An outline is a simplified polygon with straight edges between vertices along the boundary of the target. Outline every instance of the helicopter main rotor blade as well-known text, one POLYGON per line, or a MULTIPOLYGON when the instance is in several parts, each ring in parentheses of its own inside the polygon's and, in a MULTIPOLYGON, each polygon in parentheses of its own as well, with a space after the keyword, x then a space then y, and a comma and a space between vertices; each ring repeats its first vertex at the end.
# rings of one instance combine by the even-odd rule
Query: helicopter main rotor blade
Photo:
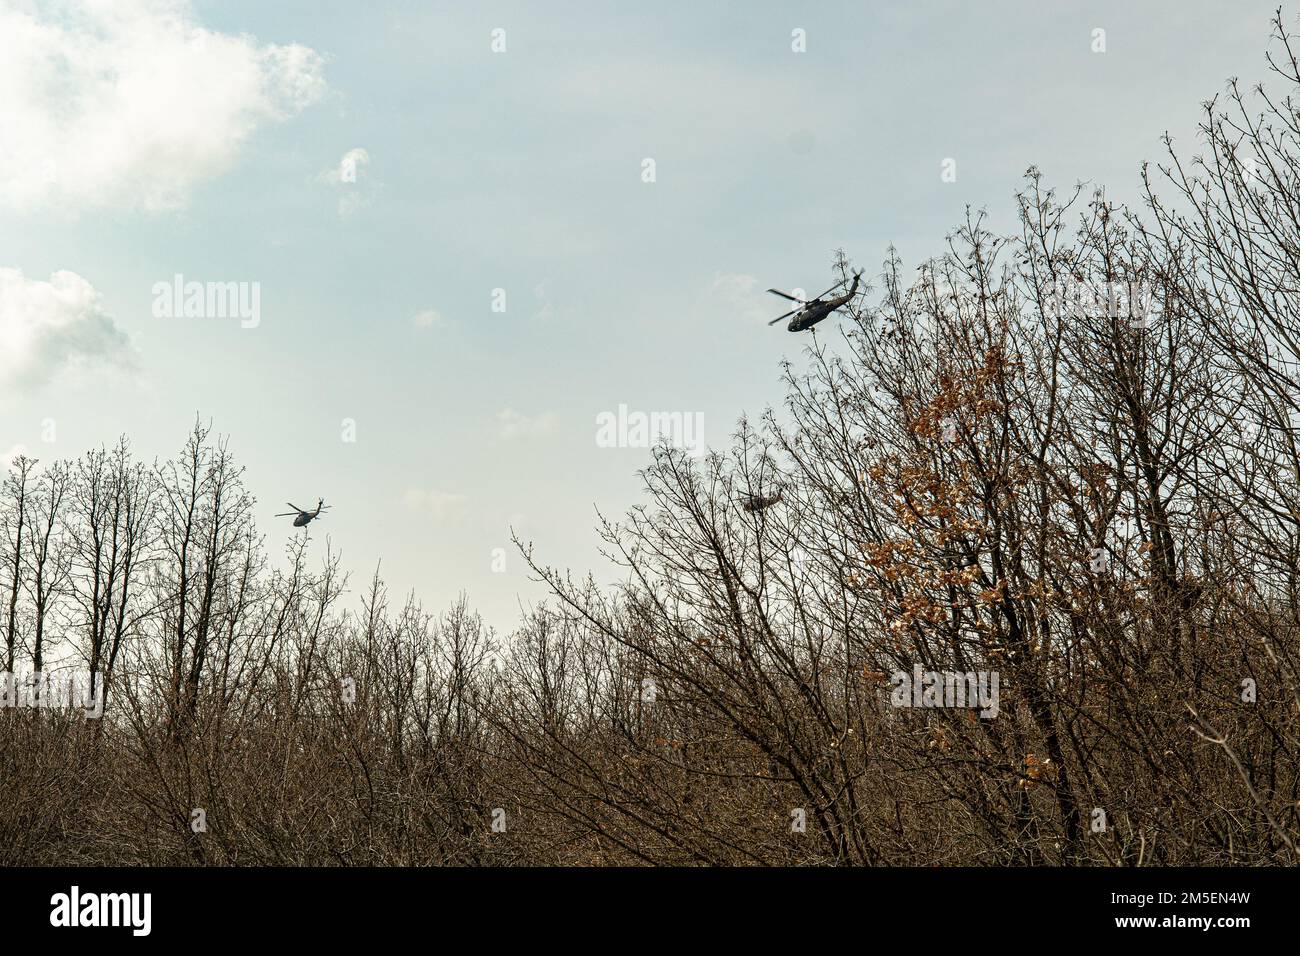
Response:
POLYGON ((773 325, 782 320, 794 315, 801 310, 797 309, 786 313, 786 314, 779 316, 767 323, 769 326, 773 325))
POLYGON ((818 299, 845 285, 846 280, 841 280, 824 292, 814 298, 818 299))
POLYGON ((300 512, 290 512, 288 513, 279 513, 273 516, 279 517, 288 516, 297 516, 300 512))
POLYGON ((792 301, 802 303, 806 301, 784 292, 770 287, 767 292, 774 294, 792 301))

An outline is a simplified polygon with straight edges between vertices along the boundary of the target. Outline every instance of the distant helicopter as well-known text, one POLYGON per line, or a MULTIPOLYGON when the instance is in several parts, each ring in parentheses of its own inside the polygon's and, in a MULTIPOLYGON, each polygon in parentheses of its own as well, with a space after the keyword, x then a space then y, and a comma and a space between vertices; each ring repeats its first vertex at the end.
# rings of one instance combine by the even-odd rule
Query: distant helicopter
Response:
POLYGON ((318 504, 315 510, 311 511, 300 508, 291 502, 286 502, 295 511, 274 515, 278 517, 289 516, 294 516, 293 527, 304 527, 312 520, 318 518, 323 510, 328 510, 328 507, 323 504, 323 498, 318 500, 318 504))
POLYGON ((853 272, 852 284, 845 294, 829 299, 821 298, 842 285, 842 281, 811 300, 804 300, 779 290, 770 288, 766 291, 801 304, 799 307, 772 320, 767 324, 772 325, 788 317, 793 316, 788 326, 788 331, 797 332, 812 328, 848 302, 855 296, 860 281, 861 269, 853 272))
POLYGON ((739 499, 744 510, 748 512, 759 512, 778 503, 783 500, 783 490, 778 490, 772 495, 766 496, 759 494, 748 495, 739 499))

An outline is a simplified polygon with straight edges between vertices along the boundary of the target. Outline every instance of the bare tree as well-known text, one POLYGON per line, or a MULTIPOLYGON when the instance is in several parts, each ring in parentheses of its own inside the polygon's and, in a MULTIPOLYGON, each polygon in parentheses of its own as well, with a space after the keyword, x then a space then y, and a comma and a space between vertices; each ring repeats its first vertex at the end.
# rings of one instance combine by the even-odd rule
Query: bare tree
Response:
POLYGON ((71 470, 66 462, 55 462, 40 474, 30 497, 30 515, 32 538, 27 564, 27 586, 33 612, 32 657, 34 670, 43 670, 46 630, 51 613, 64 593, 70 576, 71 558, 64 535, 64 504, 70 488, 71 470))
POLYGON ((232 587, 230 577, 250 568, 255 556, 249 521, 252 499, 242 486, 242 469, 236 466, 224 441, 208 443, 210 428, 196 423, 178 461, 158 466, 161 514, 160 543, 164 558, 160 580, 165 591, 160 597, 169 636, 166 646, 170 673, 168 699, 174 727, 178 732, 195 713, 202 677, 209 658, 214 632, 223 614, 232 613, 237 620, 244 608, 239 600, 244 593, 232 587))
POLYGON ((24 536, 27 526, 31 488, 36 460, 20 454, 13 462, 4 482, 5 506, 2 515, 5 531, 5 568, 9 578, 6 589, 5 644, 5 670, 10 672, 14 670, 18 631, 18 601, 22 586, 22 571, 25 561, 24 536))
POLYGON ((143 464, 132 461, 125 437, 111 450, 101 449, 88 452, 76 464, 71 509, 70 534, 76 558, 75 573, 78 583, 75 590, 88 643, 86 655, 91 673, 101 682, 107 696, 124 639, 147 609, 139 607, 138 580, 153 558, 157 480, 155 473, 143 464))

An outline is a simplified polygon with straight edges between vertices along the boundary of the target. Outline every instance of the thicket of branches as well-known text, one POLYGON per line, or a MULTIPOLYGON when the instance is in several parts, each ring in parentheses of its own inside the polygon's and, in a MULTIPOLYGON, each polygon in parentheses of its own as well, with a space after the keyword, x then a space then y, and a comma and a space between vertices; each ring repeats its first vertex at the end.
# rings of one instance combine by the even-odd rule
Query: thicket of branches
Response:
MULTIPOLYGON (((1135 210, 1078 189, 1060 196, 1028 172, 1016 234, 994 235, 981 215, 968 215, 943 256, 910 273, 891 257, 878 288, 843 321, 843 343, 815 339, 806 370, 785 369, 785 409, 739 425, 732 447, 699 461, 662 447, 645 473, 646 502, 601 530, 627 581, 613 593, 527 558, 554 593, 508 636, 493 635, 463 600, 441 615, 391 601, 377 579, 350 612, 338 558, 299 534, 281 571, 269 567, 240 470, 226 445, 198 426, 175 461, 138 463, 124 444, 68 462, 15 461, 0 499, 0 630, 7 669, 85 666, 105 675, 108 698, 103 719, 21 708, 0 711, 0 859, 7 863, 416 864, 1295 864, 1300 822, 1300 105, 1234 86, 1204 109, 1204 157, 1189 162, 1170 148, 1135 210), (891 708, 889 675, 923 669, 999 672, 1002 702, 994 720, 964 710, 891 708), (1060 291, 1144 288, 1159 311, 1135 322, 1130 299, 1086 304, 1060 291), (748 511, 737 501, 779 490, 780 503, 748 511)), ((1297 48, 1279 18, 1268 64, 1292 90, 1300 81, 1297 48)))

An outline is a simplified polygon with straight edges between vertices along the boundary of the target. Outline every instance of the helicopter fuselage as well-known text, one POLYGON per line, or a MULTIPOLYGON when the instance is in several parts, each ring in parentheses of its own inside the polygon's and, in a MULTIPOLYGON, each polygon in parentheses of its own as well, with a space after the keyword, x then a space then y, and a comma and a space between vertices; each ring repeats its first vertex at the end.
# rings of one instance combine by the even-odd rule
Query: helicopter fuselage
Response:
POLYGON ((286 502, 294 511, 276 514, 276 518, 293 516, 292 526, 296 528, 305 526, 321 515, 322 511, 328 509, 321 498, 315 510, 302 509, 291 502, 286 502))
POLYGON ((300 511, 294 519, 293 524, 294 527, 301 527, 305 526, 311 521, 320 515, 324 505, 322 499, 314 511, 300 511))
POLYGON ((845 294, 828 300, 815 300, 811 302, 791 319, 787 327, 789 332, 800 332, 811 328, 826 318, 842 306, 850 302, 856 293, 859 278, 855 275, 852 285, 845 294))
POLYGON ((827 302, 813 304, 793 317, 787 327, 789 332, 798 332, 811 328, 829 316, 837 306, 827 302))
POLYGON ((754 495, 750 496, 742 500, 742 506, 746 512, 758 512, 782 501, 782 493, 778 492, 772 496, 754 495))

